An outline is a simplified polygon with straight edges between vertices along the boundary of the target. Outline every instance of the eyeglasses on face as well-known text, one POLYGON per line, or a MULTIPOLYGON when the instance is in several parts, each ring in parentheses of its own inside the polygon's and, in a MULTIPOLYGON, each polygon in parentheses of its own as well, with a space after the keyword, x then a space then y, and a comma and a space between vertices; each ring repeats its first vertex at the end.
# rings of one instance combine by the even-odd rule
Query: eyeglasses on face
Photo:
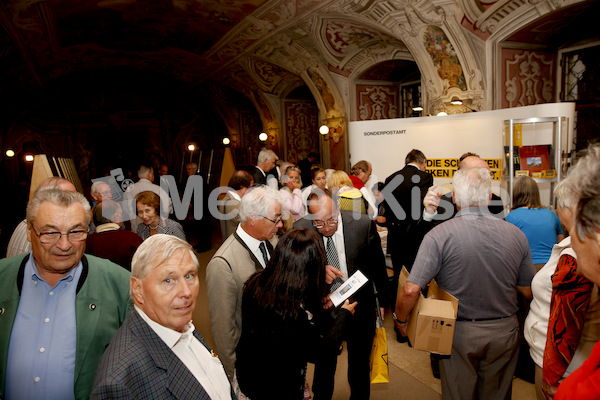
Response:
POLYGON ((282 220, 281 216, 279 216, 274 220, 267 217, 263 215, 259 215, 263 218, 275 224, 276 226, 279 222, 283 221, 282 220))
POLYGON ((32 225, 31 227, 34 233, 39 239, 42 244, 54 244, 59 241, 62 236, 67 236, 67 238, 71 243, 83 241, 87 238, 87 230, 83 229, 79 229, 73 230, 67 233, 63 233, 56 231, 51 231, 38 233, 32 225))
POLYGON ((314 224, 315 228, 320 229, 324 228, 326 225, 330 227, 332 227, 337 226, 338 222, 337 218, 332 218, 328 220, 324 222, 325 221, 315 220, 313 222, 313 226, 314 224))

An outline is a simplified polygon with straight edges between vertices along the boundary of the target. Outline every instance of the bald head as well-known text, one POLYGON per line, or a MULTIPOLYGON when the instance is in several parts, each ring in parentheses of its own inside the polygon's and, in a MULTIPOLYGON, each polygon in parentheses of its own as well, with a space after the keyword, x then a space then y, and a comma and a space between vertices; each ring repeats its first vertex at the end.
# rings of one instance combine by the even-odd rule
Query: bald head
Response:
POLYGON ((77 191, 73 183, 66 179, 58 177, 49 177, 40 183, 36 191, 42 189, 58 189, 66 191, 75 192, 77 191))
POLYGON ((465 170, 473 168, 484 168, 488 170, 489 172, 490 168, 487 162, 476 156, 469 156, 465 158, 459 163, 458 169, 461 170, 465 170))

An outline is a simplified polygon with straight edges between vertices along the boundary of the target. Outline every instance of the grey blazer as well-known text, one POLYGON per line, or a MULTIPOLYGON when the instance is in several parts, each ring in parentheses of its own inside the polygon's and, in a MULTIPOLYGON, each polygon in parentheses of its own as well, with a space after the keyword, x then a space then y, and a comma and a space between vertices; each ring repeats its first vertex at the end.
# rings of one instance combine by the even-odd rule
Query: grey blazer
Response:
MULTIPOLYGON (((97 371, 90 399, 210 399, 203 387, 184 364, 141 317, 136 311, 132 310, 114 337, 104 353, 97 371)), ((199 333, 194 330, 194 335, 206 348, 210 350, 199 333)), ((232 389, 232 398, 236 397, 232 389)))
MULTIPOLYGON (((207 266, 206 275, 207 291, 212 334, 216 345, 217 351, 228 375, 233 378, 235 368, 235 350, 241 334, 242 325, 241 320, 241 309, 243 285, 252 274, 263 269, 260 263, 239 236, 234 231, 224 242, 214 255, 207 266)), ((267 240, 270 254, 273 254, 273 248, 267 240)))

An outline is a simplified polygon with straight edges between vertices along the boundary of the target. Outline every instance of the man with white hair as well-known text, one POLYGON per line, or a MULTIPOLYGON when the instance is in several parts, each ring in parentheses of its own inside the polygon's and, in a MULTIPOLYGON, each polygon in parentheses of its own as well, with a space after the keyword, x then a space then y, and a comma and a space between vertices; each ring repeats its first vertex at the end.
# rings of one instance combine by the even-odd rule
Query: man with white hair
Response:
POLYGON ((0 398, 15 399, 89 399, 92 383, 103 352, 129 311, 129 271, 107 260, 84 254, 90 215, 89 201, 81 194, 57 189, 37 190, 27 208, 27 234, 33 248, 30 253, 0 260, 0 398))
POLYGON ((273 252, 273 247, 270 241, 283 225, 281 217, 283 200, 278 191, 263 185, 250 189, 241 200, 239 210, 240 223, 234 233, 227 238, 217 251, 207 266, 206 275, 207 289, 212 333, 218 353, 229 376, 233 378, 236 358, 235 350, 241 333, 241 306, 243 286, 247 279, 255 272, 264 269, 273 252))
POLYGON ((190 244, 172 235, 156 234, 142 243, 133 257, 130 290, 134 308, 115 335, 103 356, 95 378, 91 399, 137 398, 154 399, 211 399, 230 400, 235 397, 222 365, 218 358, 213 356, 210 349, 191 321, 199 293, 198 262, 190 244))
POLYGON ((90 194, 95 204, 100 204, 103 200, 112 199, 112 195, 110 186, 108 183, 101 181, 97 181, 92 184, 90 191, 90 194))
POLYGON ((451 357, 441 361, 442 397, 448 399, 478 398, 483 399, 504 399, 510 397, 513 375, 517 361, 519 341, 519 326, 516 314, 518 309, 517 295, 520 291, 526 298, 531 299, 531 281, 535 273, 527 240, 523 232, 511 224, 490 215, 487 209, 491 196, 491 175, 486 168, 475 168, 457 170, 453 182, 453 199, 459 211, 455 217, 431 230, 424 238, 407 282, 399 293, 395 309, 395 325, 402 335, 407 336, 407 321, 421 290, 434 278, 441 288, 458 298, 459 304, 451 357))
MULTIPOLYGON (((271 170, 275 167, 275 164, 278 158, 274 151, 269 149, 263 148, 259 153, 258 157, 257 164, 250 172, 253 176, 255 185, 267 184, 267 176, 271 170)), ((278 177, 275 178, 278 180, 278 177)))
POLYGON ((154 179, 154 171, 152 167, 144 165, 141 165, 137 172, 139 180, 134 184, 128 187, 123 196, 123 205, 124 219, 126 220, 131 219, 131 230, 136 233, 137 229, 137 226, 142 222, 136 214, 136 196, 140 193, 146 191, 151 191, 158 195, 160 199, 160 206, 161 214, 166 218, 173 213, 173 208, 172 201, 168 194, 160 186, 153 183, 154 179))

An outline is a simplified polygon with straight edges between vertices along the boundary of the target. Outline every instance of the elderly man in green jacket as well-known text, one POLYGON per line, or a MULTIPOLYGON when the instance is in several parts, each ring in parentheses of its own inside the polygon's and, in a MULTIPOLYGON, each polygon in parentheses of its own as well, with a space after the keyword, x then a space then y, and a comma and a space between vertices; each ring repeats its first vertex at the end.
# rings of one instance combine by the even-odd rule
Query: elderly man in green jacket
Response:
POLYGON ((84 254, 90 215, 89 203, 82 194, 56 189, 45 189, 37 192, 27 206, 27 236, 32 245, 31 253, 1 260, 0 265, 0 397, 10 399, 88 399, 98 365, 105 348, 125 318, 130 308, 129 291, 129 272, 109 261, 84 254))

